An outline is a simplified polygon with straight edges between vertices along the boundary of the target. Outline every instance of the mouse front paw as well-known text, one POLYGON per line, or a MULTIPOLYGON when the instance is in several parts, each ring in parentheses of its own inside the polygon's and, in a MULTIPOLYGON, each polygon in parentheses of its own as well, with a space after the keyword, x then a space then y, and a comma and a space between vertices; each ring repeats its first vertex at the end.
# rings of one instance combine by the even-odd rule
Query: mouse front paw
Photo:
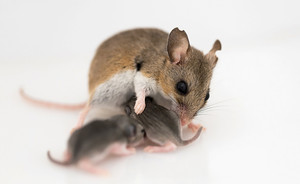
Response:
POLYGON ((136 103, 135 104, 134 109, 136 114, 140 114, 144 111, 146 104, 145 105, 145 100, 143 99, 137 99, 136 103))
MULTIPOLYGON (((200 124, 198 124, 190 123, 189 125, 188 123, 188 128, 192 130, 192 132, 196 132, 200 129, 198 128, 204 127, 200 124)), ((204 130, 206 129, 204 128, 203 128, 204 130)))

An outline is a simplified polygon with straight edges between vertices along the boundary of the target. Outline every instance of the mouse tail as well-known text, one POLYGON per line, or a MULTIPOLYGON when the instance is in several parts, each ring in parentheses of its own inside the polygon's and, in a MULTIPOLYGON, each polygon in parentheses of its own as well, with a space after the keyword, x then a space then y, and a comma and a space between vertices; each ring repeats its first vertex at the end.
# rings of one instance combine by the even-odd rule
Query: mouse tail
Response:
POLYGON ((66 110, 80 110, 84 108, 86 106, 86 102, 79 104, 65 104, 50 102, 45 101, 36 99, 31 97, 26 94, 22 88, 20 88, 19 92, 21 97, 25 100, 31 103, 41 106, 49 108, 59 109, 66 110))
POLYGON ((202 131, 203 127, 200 127, 196 133, 192 138, 187 140, 183 140, 182 143, 183 145, 187 145, 191 143, 197 139, 200 135, 202 131))
POLYGON ((64 166, 68 166, 72 164, 71 159, 69 160, 64 161, 60 161, 56 160, 51 156, 50 151, 48 151, 47 154, 49 160, 54 163, 60 165, 64 166))

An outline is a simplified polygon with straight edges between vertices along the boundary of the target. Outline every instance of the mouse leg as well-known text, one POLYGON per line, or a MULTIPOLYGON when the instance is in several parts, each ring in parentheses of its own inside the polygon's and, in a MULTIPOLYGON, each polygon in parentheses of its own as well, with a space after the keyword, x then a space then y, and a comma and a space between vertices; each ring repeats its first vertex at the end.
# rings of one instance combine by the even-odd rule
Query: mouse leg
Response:
POLYGON ((136 153, 136 149, 132 147, 127 147, 126 144, 116 144, 111 147, 111 151, 110 151, 112 154, 125 156, 134 154, 136 153))
POLYGON ((78 167, 90 173, 103 176, 108 176, 109 174, 109 172, 105 170, 101 169, 97 167, 93 164, 92 163, 89 159, 83 159, 78 162, 78 167))
POLYGON ((90 109, 90 106, 86 105, 88 106, 84 106, 86 107, 80 112, 78 121, 76 125, 71 131, 72 134, 75 130, 76 130, 82 127, 85 119, 90 109))
POLYGON ((153 153, 162 152, 169 152, 174 150, 178 147, 175 144, 169 141, 169 143, 168 141, 165 145, 161 146, 148 146, 145 148, 144 149, 145 152, 153 153))
POLYGON ((151 94, 155 94, 157 91, 157 85, 155 81, 155 80, 149 78, 144 76, 141 72, 137 72, 137 73, 134 79, 134 88, 136 95, 137 98, 134 109, 136 114, 141 114, 144 110, 146 105, 145 102, 145 97, 151 94))

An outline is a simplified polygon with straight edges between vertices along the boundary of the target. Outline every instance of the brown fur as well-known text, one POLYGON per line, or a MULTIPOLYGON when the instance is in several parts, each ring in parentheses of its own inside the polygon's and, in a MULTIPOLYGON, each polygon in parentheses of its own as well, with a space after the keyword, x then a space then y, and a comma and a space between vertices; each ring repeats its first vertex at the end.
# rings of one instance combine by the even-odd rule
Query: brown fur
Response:
POLYGON ((159 55, 163 55, 165 44, 167 40, 168 35, 164 32, 157 29, 136 29, 133 30, 122 32, 110 38, 101 44, 97 51, 95 56, 91 63, 89 75, 89 91, 91 96, 94 92, 95 88, 100 84, 107 80, 115 74, 119 72, 131 69, 134 70, 135 68, 135 60, 138 56, 138 59, 143 60, 146 58, 154 58, 149 61, 143 61, 143 68, 145 68, 144 72, 146 76, 154 76, 155 79, 159 75, 152 71, 157 71, 157 65, 152 65, 152 62, 163 62, 165 58, 158 58, 159 55))
POLYGON ((188 38, 185 32, 175 28, 170 34, 168 39, 168 34, 158 29, 136 29, 122 32, 108 39, 100 45, 90 67, 89 80, 89 85, 90 97, 92 97, 97 86, 104 82, 117 73, 131 69, 135 71, 137 62, 141 63, 141 67, 140 72, 145 76, 156 80, 165 94, 172 96, 176 99, 179 108, 184 109, 188 119, 192 119, 196 113, 205 103, 204 99, 208 91, 213 69, 217 61, 215 54, 216 51, 221 49, 221 43, 217 40, 209 53, 205 55, 200 51, 190 46, 188 38), (184 80, 188 85, 188 94, 183 96, 177 93, 175 86, 180 80, 184 80), (173 56, 180 56, 180 62, 174 62, 173 56))

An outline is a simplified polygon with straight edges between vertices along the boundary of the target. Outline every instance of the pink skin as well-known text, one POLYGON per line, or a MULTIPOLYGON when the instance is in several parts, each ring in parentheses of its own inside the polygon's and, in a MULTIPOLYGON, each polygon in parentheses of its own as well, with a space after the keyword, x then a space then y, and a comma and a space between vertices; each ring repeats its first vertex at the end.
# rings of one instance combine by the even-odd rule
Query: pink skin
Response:
POLYGON ((127 147, 126 144, 115 144, 111 146, 110 151, 111 154, 125 156, 131 155, 136 153, 136 149, 132 147, 127 147))
POLYGON ((193 123, 192 121, 187 118, 186 117, 182 112, 181 119, 181 124, 182 126, 186 126, 187 125, 189 129, 190 129, 194 132, 197 132, 200 127, 202 127, 202 125, 193 123))
POLYGON ((86 107, 86 102, 81 104, 74 105, 70 104, 62 104, 58 103, 50 102, 45 101, 33 98, 27 95, 21 87, 19 91, 21 97, 25 100, 29 102, 37 105, 42 106, 49 108, 61 109, 66 110, 77 110, 82 109, 85 105, 86 107))
POLYGON ((85 108, 80 112, 78 121, 76 125, 71 131, 72 134, 75 130, 76 130, 82 127, 84 123, 84 121, 90 109, 90 108, 89 106, 85 106, 85 108))
POLYGON ((137 93, 137 98, 134 108, 136 114, 141 114, 144 110, 146 105, 145 102, 145 97, 146 95, 144 90, 141 91, 137 93))
POLYGON ((72 130, 72 132, 77 129, 81 128, 84 122, 86 116, 90 108, 86 103, 75 105, 64 104, 49 102, 41 100, 35 99, 27 95, 21 87, 20 91, 19 91, 22 98, 31 103, 33 103, 37 105, 42 106, 49 108, 63 109, 66 110, 75 110, 84 108, 80 113, 79 119, 77 124, 72 130))
POLYGON ((169 143, 168 141, 165 145, 161 146, 148 146, 144 148, 145 153, 146 152, 153 153, 165 152, 169 152, 173 151, 178 147, 175 144, 169 141, 169 143))
POLYGON ((198 130, 201 126, 200 124, 195 124, 191 122, 192 123, 188 124, 188 128, 192 130, 193 132, 197 132, 198 130))
POLYGON ((80 160, 78 164, 77 164, 79 168, 80 168, 90 173, 102 176, 108 176, 109 174, 109 172, 105 170, 101 169, 97 167, 88 159, 83 159, 81 160, 80 160))

